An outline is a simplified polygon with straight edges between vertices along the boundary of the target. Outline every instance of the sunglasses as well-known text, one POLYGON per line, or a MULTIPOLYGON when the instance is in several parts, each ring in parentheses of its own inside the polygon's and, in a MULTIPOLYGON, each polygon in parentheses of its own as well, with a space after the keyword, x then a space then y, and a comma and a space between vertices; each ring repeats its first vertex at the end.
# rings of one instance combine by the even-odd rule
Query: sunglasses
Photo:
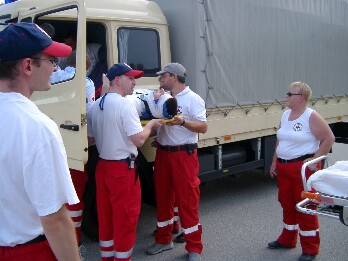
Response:
POLYGON ((57 57, 53 57, 52 59, 46 59, 42 58, 30 57, 31 59, 40 60, 46 60, 51 62, 54 67, 56 67, 58 65, 58 61, 59 61, 57 57))
POLYGON ((294 95, 299 95, 300 96, 303 94, 299 93, 295 93, 287 92, 286 95, 290 97, 294 95))

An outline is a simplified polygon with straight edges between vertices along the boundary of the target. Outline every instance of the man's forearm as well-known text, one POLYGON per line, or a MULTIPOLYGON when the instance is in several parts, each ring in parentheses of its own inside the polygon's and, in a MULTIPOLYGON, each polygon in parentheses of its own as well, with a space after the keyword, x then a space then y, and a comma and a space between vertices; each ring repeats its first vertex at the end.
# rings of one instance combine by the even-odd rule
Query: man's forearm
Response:
POLYGON ((185 120, 184 124, 182 124, 182 126, 192 131, 192 132, 201 133, 205 133, 207 130, 207 122, 195 120, 196 121, 185 120))
POLYGON ((79 261, 80 259, 78 252, 77 240, 74 226, 72 221, 64 205, 62 208, 57 212, 47 216, 41 217, 41 222, 43 226, 45 234, 52 249, 58 261, 64 261, 68 260, 75 261, 79 261))

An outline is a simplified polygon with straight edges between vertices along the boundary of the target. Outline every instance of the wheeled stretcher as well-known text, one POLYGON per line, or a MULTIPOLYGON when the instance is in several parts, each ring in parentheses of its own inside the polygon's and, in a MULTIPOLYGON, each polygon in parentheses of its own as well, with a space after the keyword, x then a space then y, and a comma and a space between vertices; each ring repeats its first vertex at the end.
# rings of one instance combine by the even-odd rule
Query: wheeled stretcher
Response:
POLYGON ((297 210, 303 213, 313 215, 321 215, 338 219, 344 224, 348 226, 348 161, 338 161, 333 165, 321 170, 315 172, 308 180, 306 179, 305 170, 307 166, 323 161, 329 162, 328 161, 326 156, 322 156, 302 164, 301 172, 304 190, 301 195, 303 200, 296 205, 297 210), (309 192, 314 189, 318 192, 309 192))

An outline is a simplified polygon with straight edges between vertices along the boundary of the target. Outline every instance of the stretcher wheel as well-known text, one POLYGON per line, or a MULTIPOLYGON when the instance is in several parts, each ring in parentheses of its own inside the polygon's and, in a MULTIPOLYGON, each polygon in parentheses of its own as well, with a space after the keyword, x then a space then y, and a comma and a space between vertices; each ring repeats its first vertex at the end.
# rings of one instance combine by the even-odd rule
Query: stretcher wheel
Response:
POLYGON ((344 206, 342 210, 343 211, 340 211, 339 215, 339 219, 344 225, 348 226, 348 207, 346 206, 344 206))

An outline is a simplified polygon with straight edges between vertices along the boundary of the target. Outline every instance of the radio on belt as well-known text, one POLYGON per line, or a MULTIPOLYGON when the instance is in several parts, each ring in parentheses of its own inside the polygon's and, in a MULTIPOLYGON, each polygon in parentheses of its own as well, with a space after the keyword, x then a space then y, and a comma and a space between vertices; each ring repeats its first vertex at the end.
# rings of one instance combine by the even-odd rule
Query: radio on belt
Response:
POLYGON ((132 169, 135 167, 135 162, 136 156, 134 154, 130 154, 130 156, 128 158, 128 166, 131 170, 132 169))

